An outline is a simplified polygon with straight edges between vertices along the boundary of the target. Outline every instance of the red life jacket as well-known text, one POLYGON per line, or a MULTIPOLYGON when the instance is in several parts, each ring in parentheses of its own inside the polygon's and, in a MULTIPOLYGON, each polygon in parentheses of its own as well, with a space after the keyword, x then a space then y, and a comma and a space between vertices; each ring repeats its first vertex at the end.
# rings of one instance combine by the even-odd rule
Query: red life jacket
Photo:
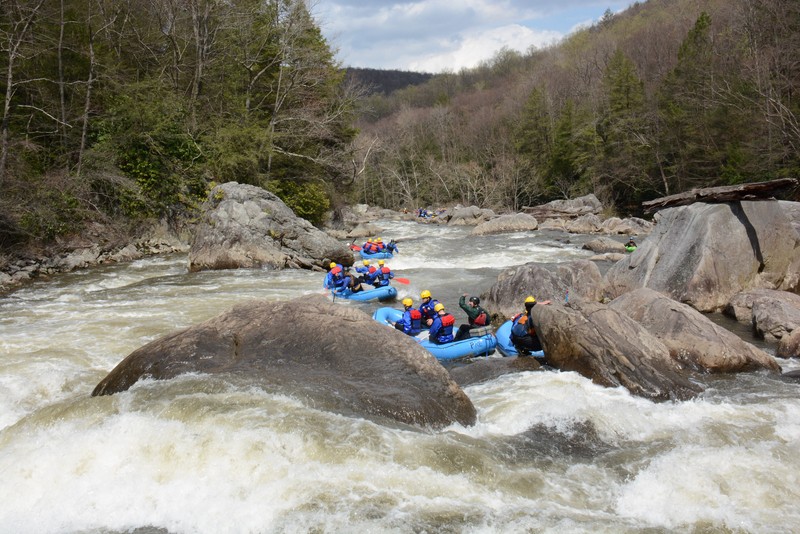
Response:
POLYGON ((418 309, 411 308, 409 312, 411 320, 411 327, 410 331, 415 333, 415 334, 420 332, 422 327, 422 315, 418 309))
POLYGON ((342 270, 340 267, 337 266, 330 270, 330 272, 334 275, 338 274, 343 271, 342 270))
POLYGON ((452 314, 447 313, 441 317, 441 319, 443 327, 452 327, 455 323, 455 318, 452 314))
POLYGON ((489 322, 489 318, 487 312, 483 309, 480 314, 473 320, 470 321, 473 326, 486 326, 489 322))

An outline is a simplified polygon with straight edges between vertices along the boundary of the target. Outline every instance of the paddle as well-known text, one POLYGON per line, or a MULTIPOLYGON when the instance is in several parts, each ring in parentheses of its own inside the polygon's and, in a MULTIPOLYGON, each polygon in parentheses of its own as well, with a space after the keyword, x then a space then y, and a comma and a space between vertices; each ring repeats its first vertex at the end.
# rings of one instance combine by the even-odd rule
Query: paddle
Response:
POLYGON ((400 277, 395 277, 392 279, 402 284, 408 285, 410 283, 409 279, 400 277))
POLYGON ((349 246, 351 250, 356 251, 361 251, 362 249, 362 247, 351 243, 349 246))

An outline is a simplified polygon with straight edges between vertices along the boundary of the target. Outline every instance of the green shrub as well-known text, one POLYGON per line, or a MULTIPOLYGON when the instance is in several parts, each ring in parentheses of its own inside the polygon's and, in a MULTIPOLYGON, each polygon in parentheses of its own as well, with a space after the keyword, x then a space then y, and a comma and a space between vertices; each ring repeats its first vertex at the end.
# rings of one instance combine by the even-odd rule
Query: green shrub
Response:
POLYGON ((275 194, 289 207, 293 210, 296 215, 305 219, 315 225, 320 225, 323 221, 326 213, 330 208, 330 200, 322 185, 312 182, 301 182, 285 180, 271 181, 268 185, 267 189, 275 194))

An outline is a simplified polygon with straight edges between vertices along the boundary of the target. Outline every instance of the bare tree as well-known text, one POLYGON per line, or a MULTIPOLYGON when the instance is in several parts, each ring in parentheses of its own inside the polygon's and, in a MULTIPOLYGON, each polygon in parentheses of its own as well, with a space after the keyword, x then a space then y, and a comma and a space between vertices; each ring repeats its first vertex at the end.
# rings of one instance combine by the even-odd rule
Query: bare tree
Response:
POLYGON ((7 56, 6 83, 6 92, 4 100, 2 119, 0 121, 0 186, 5 176, 9 148, 9 123, 13 97, 19 81, 15 80, 15 69, 16 63, 24 52, 23 47, 30 35, 31 28, 45 0, 36 0, 29 2, 14 0, 8 0, 4 10, 9 21, 7 26, 2 29, 2 50, 7 56))

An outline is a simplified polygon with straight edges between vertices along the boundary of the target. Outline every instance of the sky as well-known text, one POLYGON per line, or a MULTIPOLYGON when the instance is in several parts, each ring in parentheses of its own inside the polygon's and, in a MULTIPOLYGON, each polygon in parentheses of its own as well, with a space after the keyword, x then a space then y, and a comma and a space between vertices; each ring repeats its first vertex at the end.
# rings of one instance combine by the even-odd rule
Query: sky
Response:
POLYGON ((616 13, 631 5, 633 0, 411 0, 404 2, 385 0, 311 0, 311 10, 329 44, 337 51, 336 58, 343 66, 436 73, 460 70, 477 66, 480 62, 491 59, 503 46, 524 53, 532 47, 539 48, 555 43, 573 31, 598 21, 608 8, 616 13))

